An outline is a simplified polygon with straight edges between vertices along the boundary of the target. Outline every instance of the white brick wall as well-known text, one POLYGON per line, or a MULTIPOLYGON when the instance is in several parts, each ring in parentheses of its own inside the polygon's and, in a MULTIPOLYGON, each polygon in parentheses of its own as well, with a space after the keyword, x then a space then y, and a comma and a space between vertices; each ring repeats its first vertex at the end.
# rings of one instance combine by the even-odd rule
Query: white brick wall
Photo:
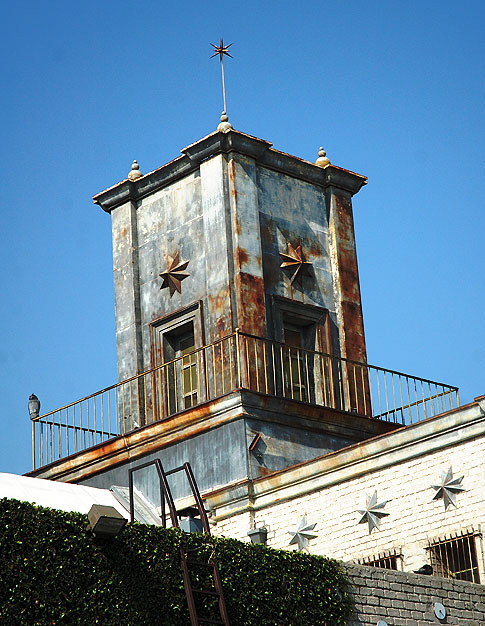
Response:
MULTIPOLYGON (((289 549, 290 531, 295 530, 304 513, 309 524, 315 523, 316 538, 310 540, 309 551, 347 561, 370 558, 386 551, 393 551, 404 556, 402 566, 405 571, 413 571, 428 561, 426 547, 430 541, 473 528, 478 533, 481 524, 485 526, 485 436, 470 438, 467 429, 477 425, 473 419, 459 425, 454 421, 439 418, 430 425, 431 420, 415 426, 411 437, 404 446, 402 434, 395 433, 377 438, 381 450, 377 469, 359 472, 359 465, 364 463, 367 468, 375 453, 368 443, 354 445, 354 476, 349 478, 343 462, 353 452, 350 448, 331 455, 331 471, 325 472, 326 457, 295 470, 289 469, 292 475, 282 488, 286 472, 279 472, 271 484, 271 476, 255 482, 256 488, 260 483, 260 494, 249 500, 245 514, 232 515, 226 501, 225 514, 218 516, 217 505, 214 509, 214 534, 248 540, 247 531, 252 527, 265 526, 268 530, 268 546, 289 549), (451 504, 445 512, 443 499, 433 500, 435 493, 431 485, 440 483, 442 475, 451 465, 454 477, 463 476, 462 486, 466 490, 456 495, 456 508, 451 504), (365 508, 367 496, 371 496, 376 489, 379 503, 387 501, 384 511, 390 515, 381 519, 379 528, 369 532, 367 523, 358 524, 361 516, 357 511, 365 508), (423 437, 429 439, 429 452, 417 454, 416 447, 422 450, 423 437), (342 466, 337 465, 339 454, 342 458, 342 466), (347 476, 338 481, 338 472, 347 476), (336 474, 329 480, 329 473, 336 474)), ((481 539, 476 537, 481 582, 485 582, 485 570, 481 539)), ((483 425, 483 412, 478 411, 477 416, 483 425)))

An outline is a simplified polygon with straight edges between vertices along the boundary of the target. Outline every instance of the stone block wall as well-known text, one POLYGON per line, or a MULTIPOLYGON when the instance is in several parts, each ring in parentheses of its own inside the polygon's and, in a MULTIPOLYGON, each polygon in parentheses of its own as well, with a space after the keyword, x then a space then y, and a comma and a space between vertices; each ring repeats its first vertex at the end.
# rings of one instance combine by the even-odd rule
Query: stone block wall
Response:
POLYGON ((485 622, 485 586, 466 582, 394 571, 366 566, 346 565, 347 570, 352 583, 356 612, 349 626, 375 626, 381 620, 392 626, 418 626, 446 624, 446 626, 483 626, 485 622), (446 608, 447 614, 444 619, 438 619, 434 612, 434 606, 437 601, 446 608))

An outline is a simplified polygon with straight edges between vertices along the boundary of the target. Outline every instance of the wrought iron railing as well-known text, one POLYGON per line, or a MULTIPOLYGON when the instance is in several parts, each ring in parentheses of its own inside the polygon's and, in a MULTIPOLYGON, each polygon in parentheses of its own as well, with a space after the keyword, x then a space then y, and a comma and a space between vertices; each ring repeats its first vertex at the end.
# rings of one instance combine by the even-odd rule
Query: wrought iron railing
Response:
POLYGON ((406 425, 438 414, 459 405, 458 388, 332 355, 294 347, 236 331, 232 334, 185 355, 32 420, 32 452, 34 469, 147 424, 156 422, 189 408, 242 388, 269 395, 291 399, 406 425))

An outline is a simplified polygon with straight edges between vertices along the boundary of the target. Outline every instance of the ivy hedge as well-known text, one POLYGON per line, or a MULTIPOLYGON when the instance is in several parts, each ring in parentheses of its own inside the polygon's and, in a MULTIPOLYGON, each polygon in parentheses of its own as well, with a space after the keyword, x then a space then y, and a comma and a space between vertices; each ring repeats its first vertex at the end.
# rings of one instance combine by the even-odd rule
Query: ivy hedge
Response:
POLYGON ((97 542, 87 528, 86 515, 56 511, 9 499, 0 499, 0 625, 5 626, 103 625, 108 626, 190 626, 180 566, 180 547, 182 543, 192 550, 193 558, 204 559, 215 556, 220 570, 231 626, 342 626, 347 624, 352 610, 349 582, 340 564, 334 560, 298 552, 271 549, 261 545, 145 525, 129 524, 113 541, 97 542))

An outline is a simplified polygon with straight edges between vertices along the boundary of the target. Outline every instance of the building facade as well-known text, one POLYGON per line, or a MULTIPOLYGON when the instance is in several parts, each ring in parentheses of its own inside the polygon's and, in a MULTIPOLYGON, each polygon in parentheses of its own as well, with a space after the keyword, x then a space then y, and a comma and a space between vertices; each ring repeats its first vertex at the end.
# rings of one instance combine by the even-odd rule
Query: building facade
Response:
MULTIPOLYGON (((314 164, 276 150, 267 142, 226 127, 183 149, 182 156, 143 176, 135 166, 127 179, 95 196, 94 201, 112 218, 118 370, 118 384, 34 420, 34 476, 120 491, 127 488, 129 471, 159 458, 168 470, 190 461, 209 512, 214 533, 246 540, 257 538, 275 548, 302 549, 346 560, 411 572, 429 564, 435 574, 479 583, 485 575, 481 528, 485 515, 483 485, 484 399, 459 408, 456 388, 367 364, 351 200, 367 178, 333 165, 322 155, 314 164)), ((137 473, 135 490, 154 511, 161 506, 160 487, 153 466, 137 473)), ((179 480, 171 485, 176 498, 184 503, 189 492, 179 480)))

